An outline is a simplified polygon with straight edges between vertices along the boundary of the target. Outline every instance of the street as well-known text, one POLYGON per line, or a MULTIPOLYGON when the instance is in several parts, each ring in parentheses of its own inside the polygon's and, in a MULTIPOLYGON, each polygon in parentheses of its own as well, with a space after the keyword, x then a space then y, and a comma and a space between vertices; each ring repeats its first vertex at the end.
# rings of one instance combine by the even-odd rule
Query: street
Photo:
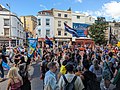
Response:
MULTIPOLYGON (((29 72, 32 77, 31 84, 31 86, 32 90, 43 90, 42 86, 43 88, 43 83, 41 79, 40 81, 40 63, 39 62, 37 63, 33 63, 30 67, 30 71, 29 72)), ((2 82, 0 82, 0 90, 6 90, 7 82, 7 80, 6 80, 2 82)), ((7 73, 5 70, 5 78, 7 74, 7 73)))

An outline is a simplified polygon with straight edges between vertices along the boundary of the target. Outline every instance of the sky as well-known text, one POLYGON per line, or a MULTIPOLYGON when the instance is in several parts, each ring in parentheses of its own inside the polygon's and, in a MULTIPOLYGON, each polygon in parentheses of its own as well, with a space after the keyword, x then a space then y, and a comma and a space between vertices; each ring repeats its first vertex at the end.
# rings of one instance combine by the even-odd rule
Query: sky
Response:
POLYGON ((19 16, 30 15, 37 15, 38 12, 44 10, 51 10, 49 9, 53 8, 61 10, 66 10, 71 7, 72 11, 75 12, 83 13, 87 15, 90 15, 96 18, 97 17, 101 17, 99 16, 106 17, 107 20, 113 20, 115 19, 116 21, 120 21, 120 0, 0 0, 0 4, 1 4, 8 9, 8 6, 7 8, 6 3, 7 3, 10 5, 11 11, 15 13, 19 16))

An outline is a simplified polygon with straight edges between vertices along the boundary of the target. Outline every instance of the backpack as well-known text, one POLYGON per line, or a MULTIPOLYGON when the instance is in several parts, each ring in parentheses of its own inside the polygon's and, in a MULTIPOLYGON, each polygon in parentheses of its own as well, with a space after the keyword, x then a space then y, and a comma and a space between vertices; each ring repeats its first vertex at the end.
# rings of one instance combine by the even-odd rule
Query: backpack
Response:
POLYGON ((87 86, 86 90, 101 90, 100 87, 100 83, 96 80, 91 80, 91 79, 87 82, 87 86))
POLYGON ((75 86, 74 83, 77 78, 77 76, 74 76, 73 80, 70 82, 69 83, 64 75, 63 74, 63 78, 65 82, 65 84, 63 88, 63 90, 75 90, 75 86))

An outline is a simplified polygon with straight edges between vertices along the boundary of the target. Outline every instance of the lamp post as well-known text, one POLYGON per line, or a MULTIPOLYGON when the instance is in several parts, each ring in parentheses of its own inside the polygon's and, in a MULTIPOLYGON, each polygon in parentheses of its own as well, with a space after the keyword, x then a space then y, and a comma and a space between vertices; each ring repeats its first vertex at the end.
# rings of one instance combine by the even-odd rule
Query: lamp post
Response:
POLYGON ((11 9, 10 11, 11 7, 10 9, 10 4, 6 4, 9 9, 9 47, 11 47, 11 9))

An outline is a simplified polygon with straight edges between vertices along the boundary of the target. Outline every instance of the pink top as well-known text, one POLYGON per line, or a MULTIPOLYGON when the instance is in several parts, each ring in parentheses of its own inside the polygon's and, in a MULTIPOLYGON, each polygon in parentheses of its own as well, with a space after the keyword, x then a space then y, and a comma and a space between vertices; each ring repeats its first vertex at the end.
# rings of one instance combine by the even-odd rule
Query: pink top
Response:
POLYGON ((18 78, 19 82, 15 83, 14 79, 12 79, 14 83, 12 84, 11 85, 11 90, 21 90, 20 86, 21 88, 21 82, 18 78))

